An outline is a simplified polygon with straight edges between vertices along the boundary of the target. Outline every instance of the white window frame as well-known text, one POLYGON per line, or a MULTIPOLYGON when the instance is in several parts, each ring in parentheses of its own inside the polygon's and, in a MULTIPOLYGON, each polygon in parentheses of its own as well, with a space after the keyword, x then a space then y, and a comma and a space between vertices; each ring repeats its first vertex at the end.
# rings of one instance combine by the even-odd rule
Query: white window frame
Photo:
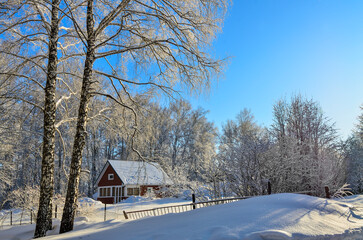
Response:
POLYGON ((107 198, 112 197, 112 186, 105 186, 103 187, 99 187, 98 190, 98 198, 107 198), (101 196, 101 189, 107 189, 110 188, 110 195, 101 196))
POLYGON ((129 185, 125 186, 125 196, 141 196, 141 189, 140 185, 129 185), (131 189, 129 188, 135 189, 133 188, 138 188, 139 194, 137 195, 128 195, 128 189, 131 189))
POLYGON ((110 185, 112 186, 106 186, 98 187, 98 198, 105 198, 116 197, 116 191, 115 193, 115 196, 111 196, 113 195, 113 187, 115 187, 115 192, 117 187, 118 188, 119 187, 121 188, 120 191, 121 191, 119 195, 122 197, 123 197, 121 193, 122 193, 122 187, 123 186, 125 185, 110 185), (106 189, 109 188, 110 190, 110 195, 105 196, 101 196, 101 189, 106 189))
POLYGON ((114 180, 114 174, 113 173, 109 173, 108 176, 108 180, 114 180))

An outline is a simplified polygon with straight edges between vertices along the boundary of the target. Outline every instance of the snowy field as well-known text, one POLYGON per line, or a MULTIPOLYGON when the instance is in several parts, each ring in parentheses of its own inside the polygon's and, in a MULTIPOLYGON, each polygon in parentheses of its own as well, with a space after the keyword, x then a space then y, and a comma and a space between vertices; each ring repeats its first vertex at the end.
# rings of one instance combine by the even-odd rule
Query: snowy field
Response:
MULTIPOLYGON (((203 208, 187 212, 147 218, 131 221, 127 221, 122 219, 103 222, 103 218, 93 216, 102 215, 103 204, 96 204, 92 210, 100 214, 90 214, 86 217, 79 217, 76 222, 74 231, 58 236, 59 220, 54 221, 55 229, 49 232, 47 237, 40 239, 86 239, 93 240, 116 239, 126 239, 141 240, 146 239, 161 240, 174 239, 227 240, 242 239, 246 240, 279 239, 363 239, 363 195, 352 196, 346 199, 331 200, 296 194, 275 194, 256 197, 232 203, 203 208)), ((181 202, 175 199, 160 199, 151 201, 127 202, 113 206, 114 210, 121 208, 126 211, 186 203, 185 201, 181 202)), ((35 224, 22 226, 2 227, 0 234, 0 240, 13 240, 32 239, 35 224)))

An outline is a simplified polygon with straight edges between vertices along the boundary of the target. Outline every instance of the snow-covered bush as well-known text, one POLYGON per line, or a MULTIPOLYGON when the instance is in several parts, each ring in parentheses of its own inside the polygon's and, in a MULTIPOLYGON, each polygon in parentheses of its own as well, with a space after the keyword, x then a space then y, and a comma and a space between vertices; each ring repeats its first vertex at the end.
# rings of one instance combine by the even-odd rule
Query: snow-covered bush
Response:
POLYGON ((332 194, 332 198, 343 198, 350 195, 353 195, 351 191, 351 187, 350 189, 349 184, 346 183, 344 184, 332 194))
POLYGON ((101 202, 99 202, 87 197, 83 197, 78 200, 77 216, 80 217, 89 217, 95 213, 96 211, 96 209, 97 205, 101 202))
POLYGON ((25 186, 24 188, 20 188, 15 190, 8 193, 7 197, 3 203, 2 202, 1 208, 6 204, 11 208, 32 209, 34 209, 33 210, 38 208, 39 194, 39 189, 40 188, 36 187, 25 186))

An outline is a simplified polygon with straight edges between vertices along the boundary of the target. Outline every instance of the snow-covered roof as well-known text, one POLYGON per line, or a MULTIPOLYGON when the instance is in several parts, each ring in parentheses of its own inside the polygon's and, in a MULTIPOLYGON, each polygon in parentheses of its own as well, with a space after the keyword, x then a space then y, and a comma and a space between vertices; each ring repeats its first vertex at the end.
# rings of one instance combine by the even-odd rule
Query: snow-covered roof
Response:
POLYGON ((108 160, 108 162, 116 172, 121 179, 124 184, 133 185, 131 184, 140 185, 169 185, 173 183, 168 176, 163 170, 158 163, 148 162, 135 161, 113 160, 108 160))

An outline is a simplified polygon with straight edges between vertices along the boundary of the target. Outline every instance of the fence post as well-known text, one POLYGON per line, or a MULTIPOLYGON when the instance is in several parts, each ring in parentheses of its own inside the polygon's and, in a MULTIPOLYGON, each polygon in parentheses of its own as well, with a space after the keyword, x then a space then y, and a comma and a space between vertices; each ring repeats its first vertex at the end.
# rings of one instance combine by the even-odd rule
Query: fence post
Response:
POLYGON ((193 210, 196 209, 195 200, 195 194, 192 194, 192 200, 193 204, 192 207, 193 205, 193 210))
POLYGON ((30 217, 31 223, 32 225, 33 212, 32 208, 30 211, 30 217))
POLYGON ((329 200, 330 196, 329 187, 327 186, 325 186, 325 194, 326 198, 328 198, 329 200))
POLYGON ((55 217, 57 220, 57 205, 55 205, 55 217))
POLYGON ((123 212, 124 216, 127 221, 128 218, 127 214, 124 210, 123 212))
POLYGON ((10 213, 10 225, 12 225, 13 214, 11 210, 10 213))
POLYGON ((106 211, 107 205, 105 202, 104 207, 104 221, 106 221, 106 211))
POLYGON ((271 195, 271 191, 272 193, 271 188, 271 183, 272 182, 268 181, 268 187, 267 191, 268 195, 271 195))

